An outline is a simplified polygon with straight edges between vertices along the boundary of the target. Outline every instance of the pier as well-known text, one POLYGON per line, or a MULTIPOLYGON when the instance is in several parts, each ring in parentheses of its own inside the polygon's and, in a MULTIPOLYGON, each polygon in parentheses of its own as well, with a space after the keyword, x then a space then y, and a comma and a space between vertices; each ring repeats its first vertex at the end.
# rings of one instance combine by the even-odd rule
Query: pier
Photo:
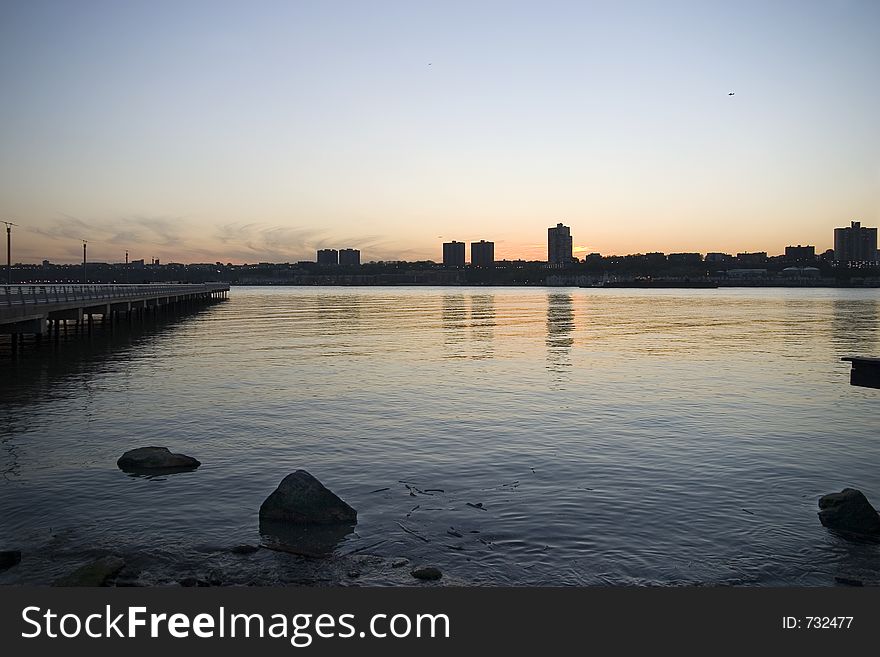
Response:
POLYGON ((0 334, 10 334, 13 354, 17 352, 26 335, 32 335, 37 343, 52 336, 56 339, 71 326, 90 332, 95 321, 112 324, 121 321, 129 322, 168 310, 177 310, 227 298, 229 285, 225 283, 206 283, 202 284, 75 285, 54 284, 36 285, 0 285, 0 334))
POLYGON ((852 363, 852 367, 850 381, 851 385, 875 388, 880 388, 880 358, 864 357, 843 357, 841 361, 848 361, 852 363))

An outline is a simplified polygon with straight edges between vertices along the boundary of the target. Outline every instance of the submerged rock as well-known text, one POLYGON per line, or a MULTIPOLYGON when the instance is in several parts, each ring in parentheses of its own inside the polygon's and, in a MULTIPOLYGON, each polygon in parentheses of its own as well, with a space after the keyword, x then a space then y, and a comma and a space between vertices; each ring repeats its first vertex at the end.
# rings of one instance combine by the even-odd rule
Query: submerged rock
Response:
POLYGON ((53 586, 69 587, 80 586, 98 587, 107 585, 107 582, 119 573, 125 565, 124 559, 114 556, 105 556, 81 567, 66 576, 54 581, 53 586))
POLYGON ((255 546, 246 544, 242 544, 234 547, 230 550, 232 553, 242 555, 248 555, 258 551, 260 546, 255 546))
POLYGON ((850 488, 845 488, 841 492, 828 494, 821 497, 818 502, 820 510, 818 514, 822 525, 831 529, 847 533, 871 536, 880 536, 880 516, 861 491, 850 488))
POLYGON ((117 460, 117 466, 124 471, 128 472, 157 474, 158 473, 170 473, 194 469, 202 465, 197 459, 181 454, 172 453, 167 447, 148 446, 127 451, 117 460))
POLYGON ((416 568, 411 571, 412 576, 417 579, 429 581, 441 580, 442 574, 441 570, 435 567, 429 566, 427 567, 422 567, 416 568))
POLYGON ((859 587, 863 587, 864 585, 863 581, 853 578, 844 577, 840 576, 835 576, 835 582, 842 585, 846 586, 859 587))
POLYGON ((21 560, 21 552, 17 550, 12 550, 8 551, 0 551, 0 571, 6 570, 18 564, 21 560))
POLYGON ((208 587, 212 585, 208 582, 194 577, 189 577, 182 579, 178 582, 181 587, 208 587))
POLYGON ((261 505, 259 513, 260 520, 279 521, 303 525, 315 524, 319 525, 354 524, 357 520, 357 512, 305 470, 298 470, 283 479, 277 488, 261 505))

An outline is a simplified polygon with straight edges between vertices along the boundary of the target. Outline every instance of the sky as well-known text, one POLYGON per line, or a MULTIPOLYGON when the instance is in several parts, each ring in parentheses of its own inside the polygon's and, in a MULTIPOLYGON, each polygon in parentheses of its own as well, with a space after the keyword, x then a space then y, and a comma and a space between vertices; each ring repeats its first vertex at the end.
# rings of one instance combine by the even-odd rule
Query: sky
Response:
POLYGON ((880 222, 880 3, 874 0, 692 2, 428 1, 90 1, 0 0, 0 220, 13 221, 13 262, 77 262, 87 239, 90 260, 116 262, 125 258, 182 262, 291 262, 314 259, 317 248, 360 248, 363 260, 441 260, 443 241, 494 240, 496 259, 546 259, 547 228, 561 222, 571 227, 576 253, 783 251, 790 243, 832 248, 832 229, 857 219, 872 227, 880 222))

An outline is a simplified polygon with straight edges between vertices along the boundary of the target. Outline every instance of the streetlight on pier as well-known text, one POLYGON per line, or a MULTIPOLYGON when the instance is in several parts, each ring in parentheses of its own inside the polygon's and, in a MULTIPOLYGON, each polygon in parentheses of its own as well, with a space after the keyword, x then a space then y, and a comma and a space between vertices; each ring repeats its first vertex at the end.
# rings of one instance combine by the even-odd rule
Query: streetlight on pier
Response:
POLYGON ((11 226, 16 226, 18 225, 8 221, 2 221, 6 225, 7 239, 7 276, 8 284, 12 285, 11 253, 11 226))
POLYGON ((86 267, 87 257, 87 240, 82 240, 83 250, 83 285, 87 284, 87 271, 86 267))

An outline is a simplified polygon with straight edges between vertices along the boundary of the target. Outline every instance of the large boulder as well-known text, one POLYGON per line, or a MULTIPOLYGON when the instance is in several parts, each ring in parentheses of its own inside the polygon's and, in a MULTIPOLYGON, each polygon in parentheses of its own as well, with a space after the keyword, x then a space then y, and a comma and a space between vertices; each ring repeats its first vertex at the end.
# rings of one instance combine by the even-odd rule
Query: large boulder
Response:
POLYGON ((97 587, 104 586, 124 568, 125 564, 124 559, 114 556, 105 556, 81 567, 66 576, 55 581, 52 585, 64 587, 97 587))
POLYGON ((861 491, 850 488, 844 488, 841 492, 828 494, 821 497, 818 502, 820 510, 818 514, 823 526, 842 532, 870 536, 880 536, 880 516, 861 491))
POLYGON ((126 472, 145 473, 166 473, 196 469, 202 464, 196 459, 182 454, 173 453, 166 447, 149 446, 130 450, 126 452, 118 459, 117 464, 119 468, 126 472))
POLYGON ((357 512, 305 470, 298 470, 283 479, 277 488, 261 505, 259 515, 261 521, 283 521, 287 523, 303 525, 321 525, 354 524, 357 520, 357 512))

